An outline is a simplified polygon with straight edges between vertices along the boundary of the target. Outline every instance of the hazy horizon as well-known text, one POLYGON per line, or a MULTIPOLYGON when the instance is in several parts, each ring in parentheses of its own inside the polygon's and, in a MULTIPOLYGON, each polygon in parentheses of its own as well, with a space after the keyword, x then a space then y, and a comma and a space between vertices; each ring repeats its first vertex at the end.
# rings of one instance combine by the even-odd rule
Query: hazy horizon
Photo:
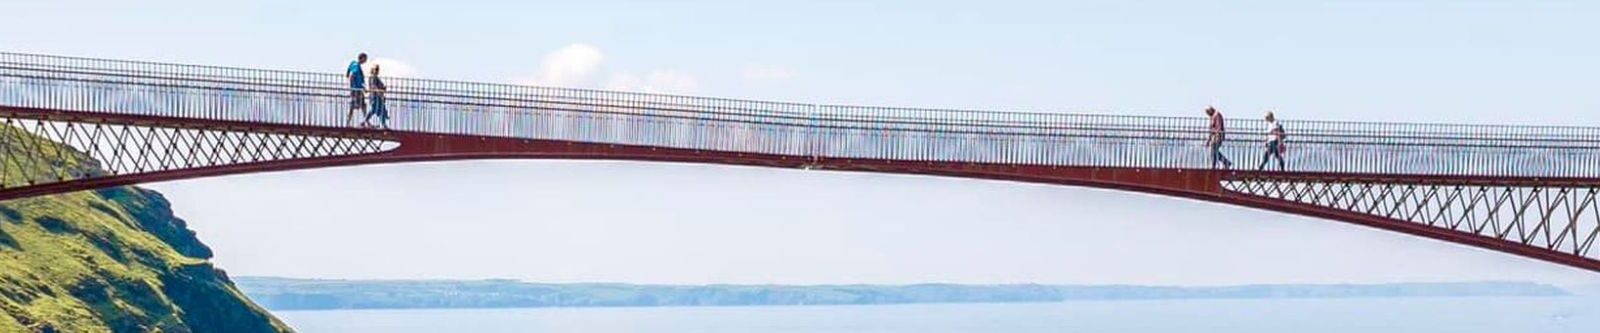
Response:
POLYGON ((1341 285, 1364 286, 1422 284, 1463 284, 1486 283, 1525 283, 1549 285, 1562 288, 1600 287, 1600 284, 1586 284, 1582 283, 1566 285, 1533 281, 1496 280, 1456 281, 1427 281, 1317 284, 1275 283, 1260 284, 1256 283, 1204 285, 1164 285, 1142 284, 1062 284, 1027 282, 992 284, 955 283, 934 281, 891 284, 868 284, 854 283, 832 284, 733 284, 723 283, 701 284, 647 284, 611 281, 565 282, 556 282, 534 281, 511 278, 435 279, 406 279, 388 278, 358 279, 307 277, 276 276, 241 275, 231 277, 237 279, 274 279, 308 281, 347 282, 495 282, 506 281, 518 283, 561 285, 606 284, 652 286, 772 286, 795 287, 844 286, 890 286, 941 285, 986 286, 1032 285, 1053 286, 1120 286, 1143 287, 1197 287, 1201 288, 1218 287, 1275 286, 1332 286, 1341 285))

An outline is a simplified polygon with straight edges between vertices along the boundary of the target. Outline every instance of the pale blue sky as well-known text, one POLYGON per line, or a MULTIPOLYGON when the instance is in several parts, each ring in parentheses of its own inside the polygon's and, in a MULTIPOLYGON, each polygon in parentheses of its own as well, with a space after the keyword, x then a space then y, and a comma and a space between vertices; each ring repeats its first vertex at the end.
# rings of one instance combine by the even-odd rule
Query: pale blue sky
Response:
MULTIPOLYGON (((90 1, 24 0, 0 4, 9 17, 0 24, 0 50, 338 72, 353 54, 364 50, 392 64, 388 73, 444 78, 675 92, 688 94, 835 103, 1194 116, 1204 104, 1215 104, 1234 117, 1253 116, 1270 106, 1284 118, 1599 125, 1600 50, 1591 34, 1600 29, 1600 2, 1588 1, 787 1, 321 1, 90 1)), ((338 278, 513 278, 537 281, 611 281, 657 283, 824 283, 1001 282, 1203 284, 1517 279, 1569 283, 1600 283, 1599 275, 1483 251, 1312 219, 1183 200, 1087 189, 921 177, 643 163, 499 161, 376 166, 217 178, 159 184, 232 274, 338 278)))

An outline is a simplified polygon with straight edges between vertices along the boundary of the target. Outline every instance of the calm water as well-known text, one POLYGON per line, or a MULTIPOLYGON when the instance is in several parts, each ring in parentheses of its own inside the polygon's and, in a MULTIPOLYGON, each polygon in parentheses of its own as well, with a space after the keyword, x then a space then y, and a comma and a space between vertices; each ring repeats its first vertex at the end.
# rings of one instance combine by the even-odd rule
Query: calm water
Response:
POLYGON ((731 333, 810 332, 1180 332, 1600 332, 1600 298, 1552 297, 1548 298, 1457 298, 1411 299, 1111 301, 1023 304, 955 304, 867 306, 602 308, 523 309, 280 311, 275 314, 303 333, 518 332, 726 332, 731 333))

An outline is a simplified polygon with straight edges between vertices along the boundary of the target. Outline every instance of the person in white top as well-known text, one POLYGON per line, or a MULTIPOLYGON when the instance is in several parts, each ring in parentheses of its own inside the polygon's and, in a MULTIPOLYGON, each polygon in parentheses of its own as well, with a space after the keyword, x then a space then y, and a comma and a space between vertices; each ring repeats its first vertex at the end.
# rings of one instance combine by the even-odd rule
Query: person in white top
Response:
POLYGON ((1286 167, 1283 158, 1283 145, 1286 134, 1281 125, 1276 121, 1274 113, 1269 110, 1264 117, 1267 123, 1268 130, 1265 141, 1265 149, 1261 162, 1258 166, 1257 170, 1264 170, 1268 162, 1276 158, 1279 171, 1285 171, 1286 167))

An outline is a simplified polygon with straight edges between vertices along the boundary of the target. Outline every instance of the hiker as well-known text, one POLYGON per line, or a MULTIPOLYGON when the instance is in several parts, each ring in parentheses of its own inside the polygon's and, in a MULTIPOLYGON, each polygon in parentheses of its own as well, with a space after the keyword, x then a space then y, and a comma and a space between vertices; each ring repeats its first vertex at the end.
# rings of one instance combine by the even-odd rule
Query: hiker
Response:
POLYGON ((347 124, 353 123, 358 110, 365 114, 367 110, 364 95, 366 79, 362 66, 367 62, 368 56, 364 53, 360 53, 357 58, 348 65, 346 73, 349 82, 350 94, 351 97, 347 114, 347 124))
POLYGON ((1286 134, 1281 125, 1275 119, 1274 112, 1268 111, 1264 118, 1267 123, 1267 127, 1268 131, 1266 136, 1265 149, 1261 162, 1258 166, 1257 170, 1263 170, 1267 164, 1269 160, 1276 158, 1279 171, 1285 171, 1285 163, 1283 159, 1284 141, 1286 134))
POLYGON ((1225 128, 1223 115, 1213 107, 1209 106, 1204 110, 1209 119, 1209 133, 1207 141, 1207 146, 1211 152, 1210 156, 1211 168, 1215 169, 1220 161, 1225 169, 1231 169, 1233 163, 1224 155, 1221 151, 1225 138, 1225 128))
POLYGON ((362 127, 373 127, 370 123, 372 116, 377 115, 381 124, 380 128, 388 129, 387 122, 389 118, 385 101, 386 85, 382 80, 380 74, 381 66, 375 65, 371 71, 370 85, 368 90, 371 102, 370 109, 362 123, 362 127))

